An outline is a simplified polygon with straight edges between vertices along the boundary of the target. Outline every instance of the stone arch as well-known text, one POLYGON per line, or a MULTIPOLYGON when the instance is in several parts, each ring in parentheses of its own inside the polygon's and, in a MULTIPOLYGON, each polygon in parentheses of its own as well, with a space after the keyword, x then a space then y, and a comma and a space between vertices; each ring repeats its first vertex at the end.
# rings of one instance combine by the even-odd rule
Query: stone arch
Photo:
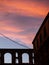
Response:
POLYGON ((22 63, 29 63, 29 54, 27 53, 23 53, 22 56, 22 63))
POLYGON ((5 53, 4 56, 4 63, 11 64, 12 64, 12 54, 10 53, 5 53))

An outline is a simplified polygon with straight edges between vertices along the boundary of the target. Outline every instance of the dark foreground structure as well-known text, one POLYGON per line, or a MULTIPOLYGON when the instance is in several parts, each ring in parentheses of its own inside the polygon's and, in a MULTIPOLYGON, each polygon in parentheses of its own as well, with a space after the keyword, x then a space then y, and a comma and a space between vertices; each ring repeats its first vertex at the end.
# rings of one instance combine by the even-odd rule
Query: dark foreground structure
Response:
MULTIPOLYGON (((49 12, 42 24, 40 28, 35 37, 35 38, 32 43, 34 45, 34 49, 0 49, 0 65, 45 65, 49 65, 49 12), (10 63, 6 63, 6 59, 8 58, 8 60, 12 61, 10 63), (27 59, 29 61, 27 62, 28 61, 25 62, 23 61, 27 59), (35 61, 33 64, 33 59, 35 61), (26 59, 25 56, 25 55, 27 55, 26 59), (7 55, 8 53, 9 57, 7 55), (10 58, 10 59, 9 60, 9 58, 10 58), (34 64, 34 63, 35 63, 36 64, 34 64)), ((5 38, 7 38, 6 36, 5 38)), ((3 34, 3 36, 4 36, 4 35, 3 34)), ((9 38, 8 37, 8 39, 9 39, 9 38)))
POLYGON ((35 65, 49 65, 49 12, 48 14, 44 20, 41 26, 34 39, 32 43, 34 46, 35 59, 35 65))
POLYGON ((33 65, 33 61, 34 57, 33 53, 33 49, 0 49, 0 65, 33 65), (29 62, 28 63, 26 62, 27 63, 21 62, 25 59, 23 59, 26 53, 27 57, 28 55, 28 59, 26 56, 25 61, 27 58, 29 62), (8 57, 8 60, 12 61, 10 62, 12 63, 5 63, 5 62, 8 57), (6 58, 6 54, 11 55, 9 57, 7 56, 6 58), (11 59, 12 60, 9 59, 10 57, 11 59))

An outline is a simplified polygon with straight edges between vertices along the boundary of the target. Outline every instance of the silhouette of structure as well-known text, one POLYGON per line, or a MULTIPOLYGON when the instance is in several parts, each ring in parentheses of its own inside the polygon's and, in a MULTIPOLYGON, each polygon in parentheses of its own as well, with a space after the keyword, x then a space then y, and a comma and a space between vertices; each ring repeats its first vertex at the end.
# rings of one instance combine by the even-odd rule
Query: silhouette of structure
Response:
MULTIPOLYGON (((0 65, 45 65, 49 65, 49 12, 42 24, 40 28, 35 37, 35 38, 32 43, 34 45, 34 49, 4 49, 0 49, 0 65), (11 63, 7 63, 5 62, 5 58, 6 54, 9 54, 11 58, 11 63), (28 55, 28 58, 29 62, 25 62, 27 63, 21 61, 23 61, 22 58, 23 60, 23 55, 26 54, 28 55), (35 60, 35 64, 33 62, 33 58, 35 60)), ((18 43, 12 40, 4 35, 0 33, 1 35, 15 43, 16 43, 24 47, 27 47, 28 48, 28 47, 18 43)), ((27 58, 26 57, 26 59, 27 59, 27 58)))
POLYGON ((13 40, 1 33, 0 34, 1 35, 5 38, 11 41, 16 44, 24 47, 28 49, 0 49, 0 65, 33 65, 34 64, 33 59, 34 61, 34 51, 31 51, 34 49, 29 49, 29 47, 25 45, 21 44, 20 43, 13 40), (10 62, 9 63, 9 61, 10 61, 10 62))
POLYGON ((41 26, 34 39, 32 43, 34 46, 35 59, 35 65, 49 65, 49 12, 48 14, 44 20, 41 26))
MULTIPOLYGON (((33 60, 34 58, 33 53, 33 49, 0 49, 0 65, 33 65, 33 60), (12 59, 12 63, 4 63, 4 58, 5 60, 4 56, 8 53, 11 55, 12 59), (23 54, 27 54, 29 58, 28 60, 30 61, 27 63, 22 63, 23 55, 23 54), (18 60, 18 62, 15 61, 18 60), (16 56, 16 54, 17 54, 17 55, 16 56)), ((27 60, 27 57, 26 58, 27 60)))

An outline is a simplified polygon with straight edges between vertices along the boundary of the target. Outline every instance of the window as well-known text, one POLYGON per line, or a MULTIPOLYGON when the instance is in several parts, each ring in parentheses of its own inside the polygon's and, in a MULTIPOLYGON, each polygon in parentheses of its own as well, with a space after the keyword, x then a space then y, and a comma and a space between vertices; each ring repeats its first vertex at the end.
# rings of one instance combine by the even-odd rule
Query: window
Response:
POLYGON ((0 65, 1 63, 1 58, 0 60, 0 65))
POLYGON ((19 63, 18 54, 16 51, 16 64, 18 64, 19 63))
POLYGON ((34 42, 34 49, 36 49, 35 44, 34 42))
POLYGON ((37 51, 37 41, 35 41, 35 48, 37 51))
POLYGON ((16 64, 20 63, 19 62, 18 58, 17 60, 16 58, 16 64))
POLYGON ((32 61, 34 65, 34 53, 32 53, 32 61))
POLYGON ((37 48, 38 46, 38 39, 36 40, 37 44, 37 48))
POLYGON ((38 48, 38 38, 35 42, 35 47, 37 51, 38 48))
POLYGON ((34 58, 33 60, 33 65, 34 63, 34 58))
POLYGON ((44 27, 44 36, 45 38, 47 34, 46 30, 46 27, 44 27))
POLYGON ((42 41, 42 35, 40 33, 40 44, 42 41))
POLYGON ((7 63, 11 64, 12 62, 12 55, 9 53, 5 53, 4 58, 4 63, 7 63))
POLYGON ((22 63, 29 63, 29 55, 27 53, 23 53, 25 54, 22 54, 22 63))
POLYGON ((32 53, 32 57, 34 57, 34 53, 32 53))
POLYGON ((18 57, 18 53, 16 53, 16 57, 18 57))
POLYGON ((0 56, 1 58, 1 54, 0 52, 0 56))

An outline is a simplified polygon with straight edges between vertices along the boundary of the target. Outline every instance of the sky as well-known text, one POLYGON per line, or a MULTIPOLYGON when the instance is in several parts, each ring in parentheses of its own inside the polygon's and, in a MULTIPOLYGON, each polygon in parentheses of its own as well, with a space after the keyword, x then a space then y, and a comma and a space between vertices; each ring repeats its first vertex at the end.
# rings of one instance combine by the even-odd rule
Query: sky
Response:
MULTIPOLYGON (((0 0, 0 33, 1 33, 13 40, 15 40, 15 41, 20 43, 21 44, 26 45, 31 48, 33 48, 32 42, 36 34, 44 19, 49 11, 49 0, 0 0)), ((12 41, 5 39, 1 34, 0 37, 0 48, 6 48, 4 47, 9 48, 23 48, 23 47, 13 43, 12 41)))

